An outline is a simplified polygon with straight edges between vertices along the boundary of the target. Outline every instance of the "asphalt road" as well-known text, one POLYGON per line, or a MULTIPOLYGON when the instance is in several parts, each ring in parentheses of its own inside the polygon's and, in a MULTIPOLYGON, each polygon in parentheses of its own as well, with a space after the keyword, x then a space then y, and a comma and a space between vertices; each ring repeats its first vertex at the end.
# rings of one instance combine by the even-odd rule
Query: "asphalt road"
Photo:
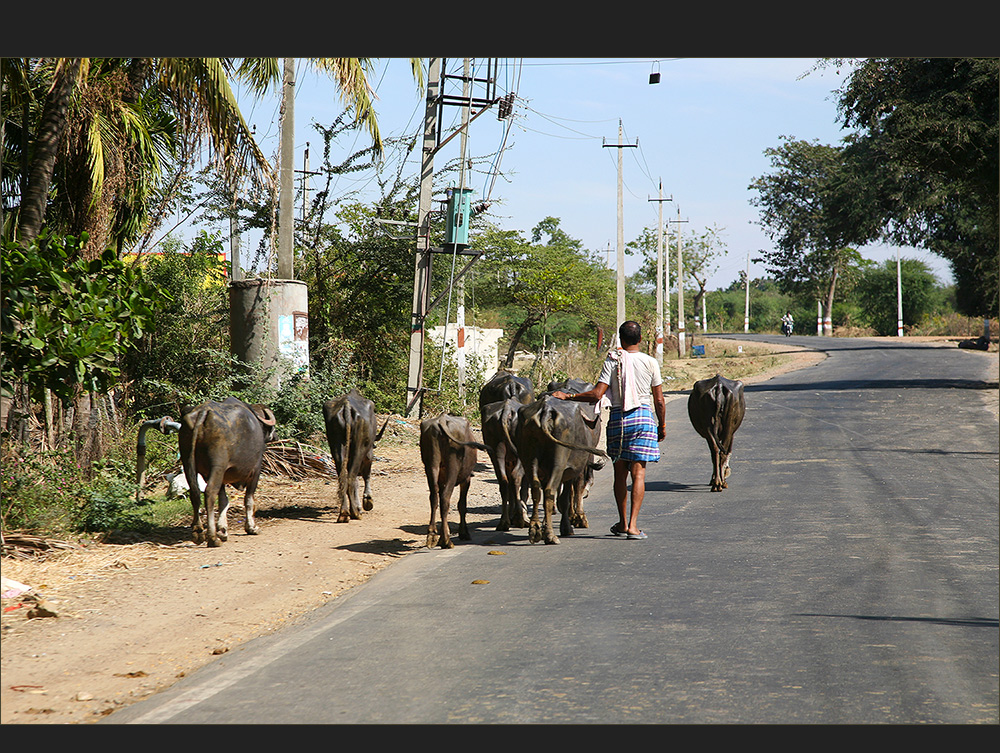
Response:
POLYGON ((524 529, 502 534, 482 526, 452 551, 420 550, 380 573, 362 587, 316 612, 301 626, 252 642, 157 695, 107 717, 103 723, 246 724, 260 723, 717 724, 819 724, 998 723, 998 423, 985 408, 984 390, 998 388, 982 354, 896 342, 796 337, 791 342, 830 350, 824 363, 747 388, 747 417, 738 434, 728 491, 708 491, 711 468, 707 446, 688 424, 685 396, 669 402, 662 461, 649 467, 641 525, 650 538, 631 542, 607 533, 614 519, 610 468, 601 471, 586 503, 591 526, 555 546, 528 543, 524 529))

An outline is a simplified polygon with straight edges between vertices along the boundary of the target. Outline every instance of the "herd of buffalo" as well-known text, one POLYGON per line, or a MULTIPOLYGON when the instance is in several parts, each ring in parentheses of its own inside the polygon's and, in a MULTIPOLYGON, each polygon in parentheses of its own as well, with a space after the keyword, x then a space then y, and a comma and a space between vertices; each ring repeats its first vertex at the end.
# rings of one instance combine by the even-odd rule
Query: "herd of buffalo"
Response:
MULTIPOLYGON (((467 493, 479 449, 489 454, 502 496, 498 531, 527 527, 529 542, 559 543, 551 522, 557 509, 560 514, 560 536, 571 536, 575 528, 589 527, 582 504, 597 471, 610 457, 600 448, 601 416, 599 405, 556 399, 552 392, 578 393, 592 389, 592 384, 576 379, 548 383, 546 391, 536 395, 531 380, 501 370, 481 387, 479 398, 482 442, 476 441, 467 418, 446 413, 421 420, 419 446, 430 493, 430 515, 426 546, 453 547, 447 517, 453 490, 458 487, 459 539, 470 539, 466 518, 467 493), (528 496, 533 500, 529 519, 528 496)), ((248 535, 259 532, 254 517, 254 497, 267 444, 274 438, 276 417, 266 406, 248 404, 231 397, 221 402, 210 401, 183 410, 178 446, 193 508, 193 542, 216 546, 227 539, 228 485, 244 489, 245 530, 248 535), (206 525, 202 525, 199 475, 204 481, 206 525)), ((374 507, 370 479, 375 443, 379 438, 374 403, 355 390, 323 404, 327 440, 338 477, 339 522, 348 522, 374 507)), ((745 414, 744 384, 718 375, 694 383, 687 403, 692 427, 708 442, 712 458, 711 491, 726 489, 734 435, 745 414)))

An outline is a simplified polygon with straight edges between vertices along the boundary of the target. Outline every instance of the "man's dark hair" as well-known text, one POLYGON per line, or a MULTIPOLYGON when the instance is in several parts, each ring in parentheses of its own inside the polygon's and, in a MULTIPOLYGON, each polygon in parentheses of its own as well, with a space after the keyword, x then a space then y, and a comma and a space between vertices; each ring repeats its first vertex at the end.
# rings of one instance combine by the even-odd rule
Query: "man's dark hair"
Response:
POLYGON ((638 344, 641 339, 641 327, 638 322, 629 320, 623 323, 619 329, 619 336, 622 346, 628 346, 638 344))

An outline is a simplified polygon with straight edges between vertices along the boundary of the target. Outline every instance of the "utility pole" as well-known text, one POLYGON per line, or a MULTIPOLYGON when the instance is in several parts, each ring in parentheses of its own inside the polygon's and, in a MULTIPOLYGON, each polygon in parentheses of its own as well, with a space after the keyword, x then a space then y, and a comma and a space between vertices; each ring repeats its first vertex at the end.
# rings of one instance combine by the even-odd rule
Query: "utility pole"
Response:
MULTIPOLYGON (((456 316, 457 373, 459 397, 464 399, 465 395, 466 362, 465 339, 465 294, 464 275, 457 282, 458 287, 457 294, 458 300, 456 316)), ((460 191, 464 191, 466 184, 466 172, 465 167, 466 161, 471 95, 470 58, 465 58, 463 65, 463 94, 464 104, 462 108, 462 131, 460 141, 460 179, 459 183, 460 191)), ((453 251, 453 261, 458 251, 456 247, 453 251)), ((447 327, 445 329, 444 348, 446 344, 447 327)))
POLYGON ((749 333, 749 298, 750 276, 749 278, 750 270, 750 261, 749 250, 747 253, 746 273, 745 286, 746 287, 745 302, 744 332, 749 333))
POLYGON ((278 274, 278 279, 293 280, 293 240, 294 236, 293 217, 294 169, 294 126, 295 58, 284 58, 282 110, 280 141, 280 172, 278 274))
POLYGON ((672 201, 672 198, 663 199, 662 181, 659 181, 659 198, 648 200, 658 202, 657 268, 656 277, 656 336, 655 355, 658 362, 662 368, 663 361, 664 318, 663 314, 665 290, 663 286, 664 266, 663 239, 663 223, 662 206, 664 201, 672 201))
POLYGON ((901 274, 900 250, 897 246, 896 263, 897 261, 897 337, 903 337, 903 324, 902 301, 901 274))
POLYGON ((302 205, 302 216, 301 220, 303 227, 305 227, 308 214, 308 193, 309 189, 308 176, 321 174, 316 171, 310 171, 309 150, 310 143, 307 141, 304 156, 304 165, 303 170, 297 172, 303 176, 302 181, 302 190, 303 194, 302 205))
POLYGON ((638 146, 638 142, 634 145, 622 143, 623 130, 621 120, 619 120, 619 136, 618 143, 611 145, 604 143, 602 147, 614 147, 618 149, 618 177, 617 200, 617 320, 615 336, 615 343, 618 344, 618 330, 625 319, 624 245, 623 212, 623 179, 622 148, 638 146))
MULTIPOLYGON (((453 283, 433 302, 430 298, 432 253, 448 250, 431 246, 431 216, 434 154, 460 132, 464 140, 468 125, 500 100, 495 96, 495 80, 489 77, 475 80, 486 82, 488 97, 480 99, 469 96, 451 98, 441 93, 444 63, 442 58, 429 58, 417 225, 413 299, 409 356, 406 417, 422 415, 424 348, 427 315, 447 293, 449 302, 453 283), (443 139, 439 138, 440 120, 438 109, 454 104, 463 105, 466 109, 462 128, 443 139), (480 109, 469 118, 469 109, 474 105, 480 109)), ((465 241, 450 244, 452 253, 474 257, 453 279, 460 281, 483 252, 467 249, 465 241)), ((463 212, 463 231, 467 232, 470 212, 463 212)), ((472 189, 461 189, 458 196, 463 196, 472 189)), ((503 117, 511 116, 509 107, 503 117)), ((505 101, 513 102, 512 93, 505 101)))
POLYGON ((441 58, 430 58, 425 108, 425 124, 423 141, 419 196, 410 345, 406 416, 419 415, 422 400, 424 339, 425 335, 425 318, 429 303, 431 262, 430 239, 430 216, 433 175, 433 160, 436 149, 437 115, 441 58))
POLYGON ((683 272, 681 232, 680 224, 688 220, 680 220, 680 210, 678 205, 677 226, 676 230, 677 252, 677 274, 678 296, 678 321, 677 325, 678 337, 678 356, 683 358, 686 352, 684 311, 683 272))

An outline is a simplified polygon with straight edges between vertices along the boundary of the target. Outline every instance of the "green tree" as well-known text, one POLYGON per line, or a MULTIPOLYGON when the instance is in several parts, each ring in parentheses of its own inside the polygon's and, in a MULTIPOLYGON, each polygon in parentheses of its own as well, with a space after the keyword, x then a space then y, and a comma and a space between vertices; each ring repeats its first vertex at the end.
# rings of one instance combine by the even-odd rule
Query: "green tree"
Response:
MULTIPOLYGON (((996 58, 875 58, 852 62, 853 68, 839 94, 838 110, 844 127, 858 129, 847 141, 844 155, 850 169, 852 194, 844 196, 844 216, 863 235, 862 242, 879 238, 892 243, 922 247, 950 261, 955 278, 958 308, 969 316, 998 315, 998 185, 1000 181, 1000 133, 997 116, 1000 63, 996 58)), ((844 65, 846 61, 829 61, 825 64, 844 65)))
POLYGON ((6 124, 20 150, 20 200, 14 211, 18 217, 17 237, 26 242, 37 235, 53 207, 52 222, 66 231, 95 230, 87 256, 99 256, 108 245, 120 248, 134 240, 145 223, 148 199, 162 174, 162 158, 175 154, 182 143, 199 146, 207 133, 215 153, 217 168, 233 182, 244 175, 270 183, 271 169, 240 114, 228 78, 232 74, 263 88, 277 79, 277 67, 268 59, 190 58, 41 58, 5 60, 3 72, 6 124))
MULTIPOLYGON (((880 265, 873 265, 864 271, 856 287, 857 298, 865 324, 875 329, 879 335, 888 336, 897 334, 898 301, 897 296, 897 272, 895 260, 888 260, 880 265)), ((934 307, 942 301, 938 288, 938 282, 928 266, 919 259, 900 259, 900 277, 902 296, 902 319, 904 327, 913 327, 926 316, 935 312, 934 307)))
POLYGON ((106 391, 120 376, 120 359, 150 327, 158 293, 146 283, 139 271, 117 259, 110 249, 97 259, 87 260, 80 257, 80 247, 86 243, 86 238, 51 236, 45 231, 28 244, 5 242, 2 258, 2 390, 5 397, 18 396, 26 413, 32 401, 46 405, 45 426, 50 448, 55 445, 50 394, 54 394, 64 405, 76 400, 77 455, 86 465, 91 461, 89 424, 85 419, 90 409, 90 394, 106 391))
POLYGON ((478 303, 504 308, 508 311, 513 329, 504 361, 508 368, 512 366, 515 352, 532 327, 542 325, 542 342, 547 339, 546 322, 556 313, 572 314, 587 323, 603 330, 614 320, 613 287, 610 274, 597 259, 583 249, 582 242, 569 236, 561 229, 557 218, 546 217, 534 227, 529 242, 516 232, 491 230, 476 238, 476 246, 485 250, 485 259, 478 265, 476 289, 484 291, 478 303))
POLYGON ((771 174, 755 179, 748 188, 758 193, 750 202, 761 210, 760 224, 775 243, 775 249, 761 251, 766 269, 786 292, 814 297, 823 303, 824 334, 831 334, 832 311, 838 284, 851 281, 849 276, 861 261, 861 256, 849 245, 855 242, 851 228, 837 211, 842 205, 846 185, 843 152, 842 148, 796 140, 785 136, 781 146, 764 150, 775 169, 771 174))

